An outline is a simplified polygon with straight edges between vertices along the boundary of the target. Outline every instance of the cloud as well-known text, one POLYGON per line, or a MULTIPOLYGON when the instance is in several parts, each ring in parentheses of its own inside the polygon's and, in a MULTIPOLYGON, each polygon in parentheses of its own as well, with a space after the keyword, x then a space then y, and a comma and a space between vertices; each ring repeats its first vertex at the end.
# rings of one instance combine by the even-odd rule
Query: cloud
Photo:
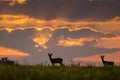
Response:
MULTIPOLYGON (((34 41, 36 44, 37 42, 36 46, 41 45, 41 41, 43 42, 41 38, 40 39, 40 35, 45 37, 44 40, 44 44, 43 46, 44 48, 48 46, 45 46, 46 42, 50 43, 48 41, 50 38, 51 35, 54 40, 57 37, 55 36, 60 37, 61 40, 64 39, 64 43, 67 39, 67 37, 72 38, 88 38, 90 37, 99 39, 97 38, 111 38, 116 37, 120 34, 116 34, 119 33, 119 28, 117 28, 120 23, 120 21, 119 17, 116 17, 110 20, 104 22, 94 21, 79 21, 73 22, 63 19, 47 20, 41 20, 37 19, 24 15, 0 15, 0 22, 1 20, 0 26, 0 30, 7 30, 9 32, 16 30, 24 30, 28 29, 33 28, 42 33, 37 34, 39 35, 34 36, 33 42, 34 41), (49 32, 50 33, 42 32, 44 29, 50 29, 51 32, 53 32, 52 34, 49 32), (115 27, 111 29, 109 28, 111 24, 112 25, 115 27), (104 30, 105 29, 109 31, 102 30, 103 28, 104 26, 104 30)), ((61 41, 58 38, 56 39, 59 41, 61 41)))
POLYGON ((107 38, 103 38, 100 40, 101 44, 101 46, 103 46, 107 48, 120 48, 120 37, 118 36, 119 37, 107 38))
POLYGON ((13 57, 17 56, 21 57, 30 56, 28 55, 30 54, 26 53, 16 50, 12 49, 3 47, 0 47, 0 56, 6 56, 4 57, 9 56, 7 57, 11 56, 15 56, 13 57))
POLYGON ((117 35, 113 33, 105 33, 94 30, 95 29, 83 28, 84 29, 70 31, 66 28, 67 29, 58 29, 54 31, 53 30, 52 36, 48 42, 46 44, 48 47, 47 51, 51 51, 51 50, 58 55, 60 55, 64 54, 64 55, 68 57, 66 58, 70 58, 78 56, 88 56, 93 55, 99 53, 113 53, 119 51, 120 49, 115 47, 114 48, 110 47, 112 48, 109 48, 102 45, 103 44, 105 43, 101 43, 101 39, 104 38, 109 39, 117 37, 117 35))
POLYGON ((103 33, 94 29, 90 28, 82 28, 79 30, 80 29, 73 31, 71 31, 67 34, 64 35, 67 37, 75 38, 86 37, 99 38, 104 37, 108 38, 112 37, 116 37, 117 35, 113 33, 103 33))
POLYGON ((32 29, 19 30, 15 30, 10 33, 8 33, 8 32, 4 30, 0 31, 0 46, 4 46, 6 48, 15 50, 26 53, 30 56, 24 58, 24 60, 22 57, 21 62, 19 59, 18 62, 20 62, 24 63, 24 62, 32 64, 35 63, 37 64, 38 62, 38 64, 42 62, 44 60, 46 60, 46 56, 42 57, 44 56, 41 56, 40 52, 37 50, 40 49, 35 47, 36 43, 35 42, 34 43, 32 39, 34 38, 34 34, 36 31, 36 29, 34 29, 30 28, 32 29))
POLYGON ((84 46, 86 43, 88 45, 99 46, 101 44, 100 39, 107 38, 105 39, 114 38, 118 36, 119 35, 112 33, 106 33, 100 32, 94 29, 90 28, 84 28, 79 30, 75 30, 71 31, 66 28, 67 29, 59 29, 54 31, 53 33, 53 37, 52 38, 56 40, 58 46, 84 46), (99 42, 99 45, 98 44, 99 42))
POLYGON ((24 52, 29 53, 29 54, 36 49, 34 47, 34 42, 32 40, 32 35, 33 35, 35 30, 33 29, 27 29, 25 30, 17 30, 13 31, 10 35, 7 31, 4 30, 0 31, 0 45, 2 46, 6 46, 4 47, 10 48, 24 52))
MULTIPOLYGON (((15 30, 10 33, 4 30, 1 30, 0 33, 0 46, 5 46, 3 47, 9 48, 15 50, 21 51, 22 52, 27 53, 30 55, 25 59, 31 63, 38 63, 47 61, 47 62, 49 61, 47 53, 49 52, 53 52, 54 55, 58 56, 63 57, 65 62, 68 63, 69 63, 70 60, 75 57, 82 57, 89 56, 99 53, 97 52, 104 53, 113 53, 119 51, 119 48, 112 48, 100 47, 96 47, 96 45, 100 44, 100 40, 99 42, 95 37, 89 36, 91 38, 88 38, 88 36, 83 37, 85 36, 79 37, 81 36, 76 37, 72 37, 72 34, 73 35, 76 34, 74 30, 74 34, 73 33, 73 31, 69 31, 68 29, 59 29, 53 30, 53 31, 48 28, 39 31, 39 30, 32 28, 27 28, 29 29, 21 30, 15 30), (71 42, 75 42, 76 43, 69 46, 64 46, 67 44, 59 45, 58 46, 58 41, 63 40, 67 41, 66 40, 66 39, 71 42), (70 34, 72 38, 69 38, 68 39, 66 34, 67 32, 69 37, 70 37, 70 34), (34 41, 35 38, 39 39, 37 40, 39 41, 34 41), (83 39, 82 42, 79 42, 80 39, 83 39), (63 37, 65 34, 66 36, 66 37, 63 37), (39 44, 39 43, 43 43, 44 44, 39 44), (38 45, 36 48, 35 45, 38 45), (46 47, 48 48, 44 48, 44 46, 46 47), (78 41, 79 43, 79 44, 77 43, 78 41), (49 36, 50 35, 52 36, 49 36)), ((98 37, 99 36, 102 38, 112 38, 115 36, 110 37, 104 36, 106 37, 99 35, 97 35, 97 39, 98 37)), ((88 29, 92 32, 94 32, 94 30, 88 29)), ((78 31, 81 31, 85 29, 82 29, 78 31)), ((105 35, 107 34, 101 33, 105 35)), ((78 33, 77 35, 79 35, 78 33)), ((77 30, 76 31, 77 33, 77 30)))
POLYGON ((42 47, 43 49, 47 49, 46 43, 49 41, 52 36, 51 31, 48 29, 44 29, 44 30, 37 32, 34 34, 33 41, 33 42, 37 43, 35 45, 36 49, 38 47, 42 47))
MULTIPOLYGON (((72 22, 68 20, 64 19, 60 19, 46 20, 38 19, 24 15, 0 15, 0 30, 7 30, 9 32, 16 30, 22 30, 30 28, 34 28, 40 31, 41 30, 46 29, 44 28, 48 28, 53 31, 54 31, 58 29, 62 29, 65 28, 69 29, 69 30, 74 32, 77 33, 77 30, 83 29, 83 28, 88 28, 88 30, 87 32, 87 29, 84 29, 85 32, 86 34, 86 32, 91 33, 89 30, 90 28, 92 32, 92 29, 96 35, 97 31, 100 31, 106 33, 105 37, 106 36, 109 36, 110 37, 115 35, 109 34, 107 33, 110 32, 115 33, 120 35, 120 28, 118 27, 120 24, 120 17, 116 17, 110 20, 102 22, 103 21, 78 21, 72 22)), ((101 35, 102 36, 99 32, 98 35, 101 35)), ((79 34, 79 31, 78 32, 79 34)))
POLYGON ((1 0, 1 2, 5 2, 3 3, 7 2, 9 6, 14 6, 16 4, 23 4, 27 1, 25 0, 1 0))
MULTIPOLYGON (((58 46, 67 46, 65 47, 74 46, 84 46, 85 42, 87 42, 95 40, 92 38, 78 38, 76 39, 67 37, 69 38, 65 39, 62 39, 58 41, 58 46)), ((91 43, 93 42, 89 42, 91 43)), ((90 44, 89 43, 89 45, 90 45, 90 44)))
POLYGON ((1 2, 0 13, 1 14, 13 14, 17 15, 20 14, 24 14, 32 17, 46 20, 50 20, 58 18, 66 18, 75 21, 75 20, 84 19, 88 19, 100 21, 104 21, 115 17, 118 16, 120 16, 119 5, 120 0, 95 0, 91 2, 90 0, 59 0, 11 0, 7 2, 9 3, 9 5, 4 2, 1 2), (28 3, 27 4, 21 5, 19 5, 24 3, 28 3), (12 5, 12 7, 8 6, 11 5, 12 5))

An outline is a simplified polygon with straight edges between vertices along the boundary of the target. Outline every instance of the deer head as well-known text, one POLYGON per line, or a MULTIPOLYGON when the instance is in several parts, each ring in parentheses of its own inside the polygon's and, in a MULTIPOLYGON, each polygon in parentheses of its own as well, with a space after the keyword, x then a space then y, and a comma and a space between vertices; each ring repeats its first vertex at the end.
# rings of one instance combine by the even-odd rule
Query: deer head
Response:
POLYGON ((105 56, 104 55, 100 55, 101 58, 103 59, 105 56))
POLYGON ((49 56, 51 57, 53 54, 52 53, 48 53, 49 56))

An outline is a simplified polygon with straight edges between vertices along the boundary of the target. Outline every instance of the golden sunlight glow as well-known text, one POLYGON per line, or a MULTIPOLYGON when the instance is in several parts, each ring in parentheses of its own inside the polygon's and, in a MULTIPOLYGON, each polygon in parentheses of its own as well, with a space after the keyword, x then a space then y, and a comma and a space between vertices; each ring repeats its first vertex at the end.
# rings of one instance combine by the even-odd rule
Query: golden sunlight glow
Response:
POLYGON ((23 4, 26 0, 16 0, 19 4, 23 4))
POLYGON ((84 45, 84 41, 90 41, 94 39, 90 38, 89 39, 87 38, 79 38, 75 39, 67 37, 69 38, 65 39, 62 39, 58 41, 58 46, 83 46, 84 45))
POLYGON ((6 30, 10 33, 14 30, 10 28, 5 28, 5 30, 6 30))
POLYGON ((31 28, 35 28, 37 30, 42 30, 46 28, 48 28, 52 31, 57 30, 55 29, 60 29, 67 28, 71 31, 74 30, 78 30, 85 27, 89 28, 93 26, 90 25, 96 26, 94 28, 97 30, 107 32, 116 32, 117 30, 117 33, 120 33, 120 26, 119 28, 120 22, 120 17, 116 17, 110 20, 102 22, 102 21, 78 21, 80 20, 73 22, 71 22, 67 20, 63 19, 59 19, 47 20, 43 20, 34 18, 24 15, 10 15, 4 14, 2 15, 1 13, 0 18, 0 30, 2 30, 6 28, 8 29, 9 28, 13 30, 15 30, 21 28, 24 30, 24 29, 31 28))
POLYGON ((17 50, 9 49, 11 48, 0 47, 0 56, 18 56, 22 57, 29 56, 29 54, 27 53, 22 52, 17 50))
POLYGON ((28 16, 20 15, 19 16, 17 15, 12 16, 14 15, 0 15, 0 17, 2 20, 3 21, 2 24, 14 24, 12 25, 17 24, 17 25, 22 24, 27 23, 27 22, 29 18, 28 16))
MULTIPOLYGON (((97 32, 97 31, 101 32, 100 31, 104 33, 108 32, 108 33, 110 32, 120 34, 120 26, 119 28, 120 22, 120 17, 115 17, 112 19, 107 21, 101 22, 103 21, 78 21, 80 20, 73 22, 69 21, 65 19, 59 19, 47 20, 43 20, 34 18, 24 15, 10 15, 4 14, 2 15, 1 13, 0 18, 0 30, 5 30, 9 32, 10 33, 14 30, 20 29, 21 30, 27 29, 30 28, 34 28, 39 31, 43 31, 44 29, 48 28, 52 31, 57 30, 55 29, 59 29, 68 28, 70 32, 71 31, 76 30, 76 31, 84 28, 87 28, 91 30, 97 32), (93 29, 91 25, 95 26, 94 27, 94 29, 93 29)), ((36 44, 35 47, 37 47, 41 46, 45 49, 47 49, 47 46, 45 45, 48 41, 52 35, 53 34, 47 33, 46 34, 47 30, 46 32, 38 34, 38 35, 33 38, 33 40, 36 44)), ((78 46, 82 46, 83 44, 84 39, 74 39, 69 38, 65 39, 62 39, 58 41, 58 45, 61 46, 74 46, 74 45, 78 46)), ((119 42, 120 38, 116 37, 118 38, 110 38, 109 40, 107 39, 101 39, 101 45, 103 44, 104 47, 120 47, 119 44, 120 46, 119 42)))
POLYGON ((27 1, 25 0, 2 0, 5 1, 9 1, 9 6, 14 6, 17 2, 19 4, 23 4, 27 1))
POLYGON ((32 41, 36 42, 40 45, 41 45, 45 44, 48 39, 46 37, 42 37, 45 35, 41 35, 40 37, 33 38, 35 39, 32 41))
POLYGON ((47 46, 45 45, 48 41, 51 36, 52 38, 52 35, 48 33, 39 33, 41 34, 37 34, 33 39, 33 40, 36 44, 35 43, 35 47, 39 47, 40 45, 43 49, 47 49, 47 46))

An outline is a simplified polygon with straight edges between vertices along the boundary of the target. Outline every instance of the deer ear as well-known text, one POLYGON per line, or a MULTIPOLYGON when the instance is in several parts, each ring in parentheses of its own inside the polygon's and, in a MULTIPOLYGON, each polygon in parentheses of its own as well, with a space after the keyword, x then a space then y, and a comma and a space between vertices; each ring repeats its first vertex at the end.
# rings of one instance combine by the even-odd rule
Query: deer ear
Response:
POLYGON ((100 55, 100 57, 104 58, 104 55, 100 55))
POLYGON ((102 56, 105 57, 105 55, 102 56))

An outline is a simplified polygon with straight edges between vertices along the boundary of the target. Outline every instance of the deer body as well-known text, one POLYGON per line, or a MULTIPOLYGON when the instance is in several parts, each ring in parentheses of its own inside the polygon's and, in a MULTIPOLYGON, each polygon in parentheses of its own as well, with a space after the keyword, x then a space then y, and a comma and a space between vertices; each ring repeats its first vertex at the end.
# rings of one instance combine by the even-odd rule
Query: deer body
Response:
POLYGON ((102 55, 104 56, 101 55, 100 56, 102 60, 103 65, 105 66, 109 66, 109 65, 113 66, 114 64, 114 62, 112 61, 105 61, 104 58, 106 56, 102 55))
POLYGON ((61 58, 52 58, 53 53, 52 55, 52 53, 47 55, 49 56, 49 57, 52 64, 53 65, 55 65, 57 63, 61 65, 63 65, 62 61, 63 63, 63 59, 61 58))

